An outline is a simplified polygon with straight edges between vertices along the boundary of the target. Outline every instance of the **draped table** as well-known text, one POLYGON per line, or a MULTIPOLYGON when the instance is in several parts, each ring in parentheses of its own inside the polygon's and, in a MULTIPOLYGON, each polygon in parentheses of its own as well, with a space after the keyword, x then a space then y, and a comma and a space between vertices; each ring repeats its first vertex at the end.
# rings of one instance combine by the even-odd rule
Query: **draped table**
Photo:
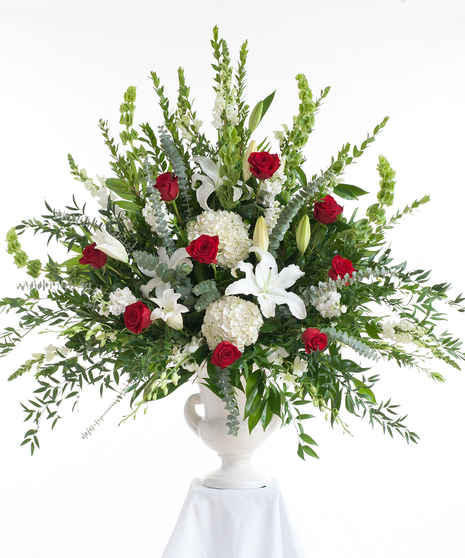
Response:
POLYGON ((291 522, 276 479, 272 479, 268 486, 256 489, 233 490, 208 488, 202 485, 200 479, 193 479, 184 504, 175 527, 162 558, 306 558, 306 554, 291 522))

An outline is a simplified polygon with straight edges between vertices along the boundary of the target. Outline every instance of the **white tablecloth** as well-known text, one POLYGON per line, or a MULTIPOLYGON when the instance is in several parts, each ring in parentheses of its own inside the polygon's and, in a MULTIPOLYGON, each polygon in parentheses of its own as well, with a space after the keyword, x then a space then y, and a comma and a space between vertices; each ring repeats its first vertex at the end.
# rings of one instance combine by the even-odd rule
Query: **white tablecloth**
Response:
POLYGON ((199 479, 194 479, 191 485, 176 525, 162 558, 307 558, 290 520, 276 479, 272 479, 270 485, 263 488, 243 490, 233 490, 215 489, 204 487, 199 479))

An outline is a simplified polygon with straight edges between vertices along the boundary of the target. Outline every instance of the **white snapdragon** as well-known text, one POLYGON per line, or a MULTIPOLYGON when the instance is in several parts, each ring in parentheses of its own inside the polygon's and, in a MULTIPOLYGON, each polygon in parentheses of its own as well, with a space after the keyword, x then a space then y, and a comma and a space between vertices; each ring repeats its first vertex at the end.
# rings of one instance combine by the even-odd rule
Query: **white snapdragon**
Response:
POLYGON ((213 111, 213 120, 212 124, 214 128, 218 129, 223 125, 222 118, 224 112, 227 121, 232 125, 235 126, 239 123, 237 97, 237 92, 236 88, 231 88, 229 81, 226 85, 226 90, 229 91, 228 100, 225 97, 225 90, 221 85, 218 89, 213 111))
POLYGON ((212 124, 215 129, 219 129, 222 125, 222 115, 226 105, 226 102, 223 96, 221 89, 218 90, 214 105, 213 114, 213 118, 212 124))
POLYGON ((248 257, 249 248, 251 247, 252 241, 249 237, 248 228, 239 214, 223 210, 217 211, 206 211, 200 214, 196 220, 190 221, 187 225, 187 231, 189 243, 202 235, 219 236, 219 242, 217 260, 219 265, 224 268, 234 268, 242 260, 248 257))
POLYGON ((381 324, 382 330, 382 336, 386 339, 388 339, 396 343, 406 344, 413 343, 420 348, 423 347, 422 342, 414 337, 413 333, 418 337, 422 337, 426 333, 424 329, 415 325, 414 323, 406 319, 401 319, 399 320, 389 320, 381 324))
POLYGON ((193 123, 194 127, 196 133, 198 133, 203 124, 203 121, 199 119, 195 119, 193 123))
POLYGON ((209 305, 206 311, 201 331, 205 337, 210 350, 214 350, 219 343, 223 341, 227 341, 233 344, 242 352, 245 346, 253 345, 257 340, 260 328, 263 324, 263 320, 258 306, 253 303, 234 296, 224 296, 209 305))
POLYGON ((270 234, 277 222, 280 214, 283 208, 279 202, 275 200, 271 206, 266 209, 264 213, 265 221, 269 234, 270 234))
POLYGON ((45 361, 50 362, 59 353, 61 356, 66 357, 70 351, 71 350, 66 347, 67 346, 57 347, 51 344, 48 345, 48 346, 44 348, 45 361))

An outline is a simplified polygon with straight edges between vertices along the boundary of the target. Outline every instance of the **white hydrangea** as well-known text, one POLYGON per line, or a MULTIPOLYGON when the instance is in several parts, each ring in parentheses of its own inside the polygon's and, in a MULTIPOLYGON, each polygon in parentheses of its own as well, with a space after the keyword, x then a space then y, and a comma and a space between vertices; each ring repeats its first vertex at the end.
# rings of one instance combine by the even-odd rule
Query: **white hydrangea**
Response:
POLYGON ((196 220, 190 221, 187 225, 187 231, 189 243, 202 235, 219 236, 219 243, 217 259, 219 265, 224 268, 232 268, 236 267, 237 263, 247 258, 249 254, 249 249, 252 245, 252 241, 249 237, 247 227, 239 214, 223 210, 217 211, 206 211, 200 214, 196 220))
POLYGON ((109 295, 109 302, 103 301, 100 303, 99 314, 106 316, 108 316, 110 313, 116 316, 124 313, 126 306, 135 303, 138 299, 133 295, 128 287, 123 288, 125 289, 117 289, 109 295))
POLYGON ((223 341, 227 341, 233 344, 242 352, 245 346, 253 345, 258 339, 259 331, 263 323, 263 321, 259 307, 255 304, 235 296, 224 296, 211 304, 206 311, 201 331, 205 337, 210 350, 214 350, 219 343, 223 341))
POLYGON ((330 281, 328 282, 319 282, 317 286, 312 286, 308 291, 310 303, 316 308, 323 318, 329 318, 338 317, 348 309, 344 306, 340 306, 340 302, 341 294, 337 290, 336 282, 330 281))

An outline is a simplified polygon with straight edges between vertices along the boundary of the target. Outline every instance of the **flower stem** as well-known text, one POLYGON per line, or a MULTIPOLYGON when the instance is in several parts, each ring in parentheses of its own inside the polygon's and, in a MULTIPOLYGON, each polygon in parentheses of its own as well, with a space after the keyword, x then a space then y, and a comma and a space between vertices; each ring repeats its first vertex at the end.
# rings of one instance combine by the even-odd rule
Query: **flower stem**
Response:
POLYGON ((180 225, 182 225, 182 220, 179 213, 175 200, 174 200, 170 203, 172 203, 175 210, 176 215, 179 221, 180 225))

